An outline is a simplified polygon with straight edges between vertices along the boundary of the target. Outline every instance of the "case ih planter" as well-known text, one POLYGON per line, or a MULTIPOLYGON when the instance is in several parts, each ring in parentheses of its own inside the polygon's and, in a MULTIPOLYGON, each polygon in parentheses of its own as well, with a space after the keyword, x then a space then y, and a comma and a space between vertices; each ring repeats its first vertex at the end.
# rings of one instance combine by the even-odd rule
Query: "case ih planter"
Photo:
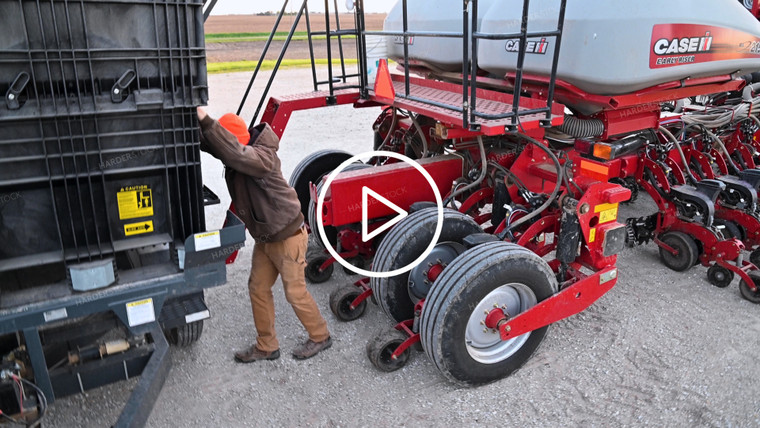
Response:
MULTIPOLYGON (((626 241, 643 243, 654 238, 668 267, 684 271, 699 261, 709 268, 711 282, 724 286, 736 275, 742 278, 742 294, 753 301, 755 266, 742 258, 742 250, 759 245, 752 233, 758 230, 757 188, 729 175, 732 171, 745 181, 754 176, 756 119, 743 120, 723 151, 741 158, 741 166, 714 160, 722 169, 718 178, 703 168, 692 171, 689 159, 715 155, 712 140, 698 140, 692 127, 680 132, 672 122, 661 122, 662 105, 685 98, 740 91, 747 82, 738 76, 760 69, 760 23, 736 1, 674 2, 665 11, 659 3, 617 2, 603 5, 587 2, 525 1, 521 10, 496 1, 442 2, 399 2, 388 16, 383 32, 368 32, 364 27, 362 0, 355 5, 355 26, 347 30, 328 18, 326 31, 308 33, 327 36, 328 77, 320 82, 314 69, 314 89, 321 92, 270 99, 262 117, 281 135, 293 111, 348 104, 358 108, 379 106, 384 109, 374 124, 374 150, 390 150, 417 160, 433 178, 446 203, 441 234, 432 252, 408 273, 385 278, 366 278, 332 292, 330 307, 341 321, 358 319, 370 298, 397 324, 368 342, 368 356, 375 366, 387 372, 402 367, 418 342, 445 377, 472 386, 505 377, 527 360, 542 340, 550 324, 582 311, 614 286, 617 277, 616 256, 626 241), (641 185, 653 196, 660 210, 654 216, 630 221, 628 229, 617 221, 618 203, 635 198, 641 185), (352 36, 359 56, 358 73, 347 74, 340 42, 340 73, 334 72, 331 39, 352 36), (392 74, 384 59, 370 59, 378 36, 385 38, 384 52, 398 62, 392 74), (636 19, 636 26, 618 25, 636 19)), ((379 156, 350 172, 340 172, 326 190, 324 177, 351 155, 340 152, 321 152, 303 161, 292 177, 313 231, 320 221, 338 255, 379 272, 393 271, 418 258, 433 237, 438 217, 431 190, 413 168, 379 156), (360 194, 365 185, 411 214, 386 233, 366 243, 361 240, 360 194), (321 218, 316 218, 313 205, 322 189, 326 192, 321 218)), ((306 273, 314 283, 329 278, 335 258, 316 249, 306 273)), ((393 212, 377 204, 368 208, 369 217, 381 225, 393 212)), ((310 24, 305 1, 291 31, 302 17, 310 24)), ((255 113, 258 118, 273 75, 255 113)), ((756 113, 753 101, 744 113, 756 113)))

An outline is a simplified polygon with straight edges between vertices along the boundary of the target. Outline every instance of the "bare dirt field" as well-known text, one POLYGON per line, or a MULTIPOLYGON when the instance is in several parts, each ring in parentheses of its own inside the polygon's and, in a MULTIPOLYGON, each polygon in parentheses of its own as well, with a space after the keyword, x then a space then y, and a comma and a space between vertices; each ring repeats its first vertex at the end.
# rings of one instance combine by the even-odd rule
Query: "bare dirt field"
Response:
MULTIPOLYGON (((205 23, 205 34, 234 33, 269 33, 274 26, 277 16, 237 15, 225 15, 223 16, 211 16, 205 23)), ((229 43, 223 42, 207 43, 207 62, 258 61, 266 43, 266 41, 242 41, 229 43)), ((308 43, 304 40, 292 40, 289 46, 285 58, 290 59, 306 59, 310 58, 308 43)), ((381 30, 386 14, 366 14, 365 19, 367 30, 381 30)), ((271 44, 265 59, 270 60, 276 60, 285 42, 281 40, 274 40, 271 44)), ((312 31, 325 31, 325 14, 311 14, 312 31)), ((343 50, 344 58, 356 59, 356 52, 354 40, 343 40, 343 50)), ((326 43, 323 39, 314 43, 314 57, 320 59, 327 59, 326 43)), ((295 15, 283 16, 277 32, 288 32, 295 19, 295 15)), ((341 29, 353 28, 354 20, 352 14, 340 14, 341 29)), ((332 44, 332 54, 335 59, 340 58, 339 44, 336 39, 332 44)), ((301 18, 297 31, 306 31, 305 19, 301 18)), ((331 28, 335 30, 335 18, 333 14, 330 21, 331 28)))
MULTIPOLYGON (((231 33, 269 33, 272 29, 276 20, 276 16, 240 15, 223 15, 219 16, 210 16, 204 25, 206 34, 231 33)), ((366 29, 371 30, 381 30, 386 14, 365 14, 366 29)), ((310 20, 313 30, 325 30, 325 14, 311 13, 310 20)), ((285 32, 289 31, 295 19, 295 15, 287 15, 282 18, 278 31, 285 32)), ((343 28, 353 28, 354 19, 352 14, 340 14, 340 22, 343 28)), ((296 30, 300 32, 306 31, 306 20, 302 18, 296 30)), ((330 18, 331 28, 335 28, 335 16, 331 14, 330 18)))
MULTIPOLYGON (((266 42, 262 41, 254 42, 216 43, 209 43, 206 48, 208 62, 258 61, 265 46, 266 42)), ((290 43, 284 59, 310 59, 308 41, 298 40, 290 43)), ((276 60, 281 52, 284 41, 273 41, 264 60, 276 60)), ((354 40, 343 40, 343 47, 344 58, 355 59, 357 55, 354 40)), ((327 59, 326 40, 321 40, 314 43, 314 57, 318 59, 327 59)), ((339 59, 339 44, 337 40, 332 43, 332 54, 334 59, 339 59)))

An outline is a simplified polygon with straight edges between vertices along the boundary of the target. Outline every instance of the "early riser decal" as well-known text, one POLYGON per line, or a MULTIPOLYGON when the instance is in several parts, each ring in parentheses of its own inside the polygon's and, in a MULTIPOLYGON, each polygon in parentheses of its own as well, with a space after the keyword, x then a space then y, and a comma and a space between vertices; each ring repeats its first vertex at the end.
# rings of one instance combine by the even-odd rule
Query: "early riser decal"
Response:
POLYGON ((719 27, 690 24, 660 24, 654 26, 650 50, 650 65, 652 69, 716 61, 720 61, 760 57, 760 38, 737 30, 719 27))

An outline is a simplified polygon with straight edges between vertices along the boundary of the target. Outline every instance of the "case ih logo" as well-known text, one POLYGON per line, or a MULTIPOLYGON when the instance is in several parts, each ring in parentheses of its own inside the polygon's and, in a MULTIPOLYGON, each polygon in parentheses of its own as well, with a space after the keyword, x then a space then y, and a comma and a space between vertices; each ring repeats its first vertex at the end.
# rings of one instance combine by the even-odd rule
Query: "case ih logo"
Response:
POLYGON ((696 53, 709 52, 712 45, 713 38, 708 30, 703 37, 694 37, 667 39, 664 38, 657 41, 654 46, 654 53, 658 55, 685 54, 690 53, 696 53))
POLYGON ((732 29, 720 27, 694 24, 658 24, 653 27, 652 37, 650 47, 650 69, 680 66, 703 63, 745 59, 751 59, 756 60, 760 54, 760 39, 755 35, 732 29))
MULTIPOLYGON (((533 54, 546 54, 550 43, 546 41, 546 38, 543 38, 539 41, 530 41, 530 40, 526 42, 526 53, 533 54)), ((520 44, 518 40, 508 40, 506 44, 506 51, 509 52, 518 53, 520 44)))

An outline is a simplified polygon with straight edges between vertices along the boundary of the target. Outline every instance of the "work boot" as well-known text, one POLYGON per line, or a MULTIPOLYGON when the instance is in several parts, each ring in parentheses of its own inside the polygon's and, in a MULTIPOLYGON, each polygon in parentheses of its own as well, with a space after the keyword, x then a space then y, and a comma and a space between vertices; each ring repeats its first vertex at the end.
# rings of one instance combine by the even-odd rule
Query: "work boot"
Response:
POLYGON ((242 351, 236 352, 234 355, 236 361, 243 363, 251 363, 256 361, 265 360, 275 360, 280 357, 280 353, 279 349, 271 352, 266 352, 258 349, 254 343, 249 349, 242 351))
POLYGON ((300 345, 294 350, 292 354, 295 359, 302 360, 310 358, 314 356, 320 352, 331 347, 332 343, 331 337, 329 337, 325 340, 320 342, 315 342, 310 339, 300 345))

